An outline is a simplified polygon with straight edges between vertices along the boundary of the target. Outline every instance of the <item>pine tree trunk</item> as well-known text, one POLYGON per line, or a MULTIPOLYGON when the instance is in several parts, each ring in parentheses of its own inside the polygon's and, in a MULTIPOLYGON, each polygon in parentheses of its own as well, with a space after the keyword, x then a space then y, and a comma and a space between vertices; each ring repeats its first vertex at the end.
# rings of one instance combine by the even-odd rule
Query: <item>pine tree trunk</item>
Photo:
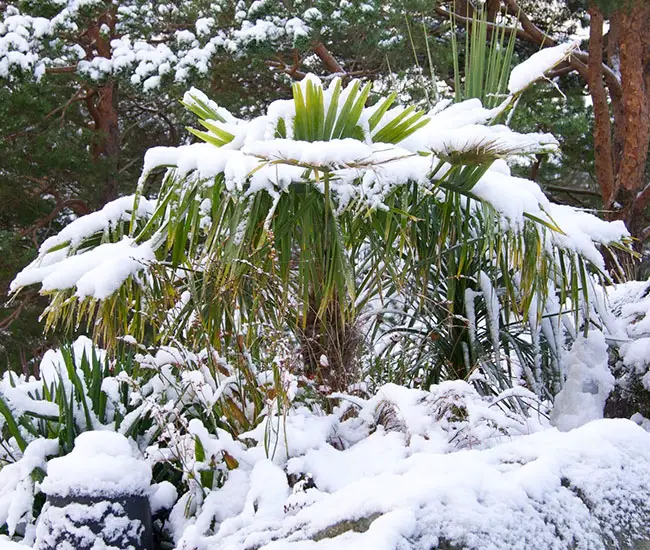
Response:
POLYGON ((611 220, 623 220, 635 240, 635 249, 641 250, 646 234, 645 212, 650 200, 650 189, 646 174, 650 137, 650 4, 644 0, 638 0, 632 6, 618 10, 611 15, 607 49, 607 61, 610 66, 617 67, 620 73, 620 98, 610 87, 609 100, 603 77, 603 14, 595 4, 590 7, 591 23, 589 52, 588 81, 594 108, 594 148, 596 172, 607 217, 611 220))
MULTIPOLYGON (((86 93, 86 105, 93 121, 93 129, 96 135, 95 142, 91 150, 94 161, 103 160, 107 167, 106 183, 101 195, 101 200, 105 203, 118 197, 118 170, 121 145, 118 106, 118 86, 117 82, 109 80, 86 93)), ((110 59, 112 55, 110 43, 111 37, 115 37, 116 12, 114 6, 105 12, 98 20, 92 23, 84 34, 88 42, 84 45, 89 59, 96 57, 110 59), (101 32, 102 25, 108 27, 109 31, 108 35, 101 32)))
POLYGON ((96 134, 96 140, 92 148, 92 155, 95 160, 105 160, 108 170, 106 182, 101 198, 104 203, 117 198, 118 192, 118 168, 121 145, 118 110, 118 87, 116 82, 110 82, 98 88, 94 92, 87 100, 87 105, 93 119, 93 128, 96 134))
POLYGON ((615 125, 615 132, 623 132, 623 135, 617 135, 615 139, 623 145, 616 175, 613 219, 624 219, 631 234, 641 240, 645 224, 643 218, 646 203, 640 195, 646 184, 645 175, 650 135, 650 106, 648 102, 648 90, 646 84, 648 80, 648 47, 650 28, 650 6, 638 3, 631 10, 618 12, 612 19, 612 26, 617 27, 621 81, 623 91, 621 121, 615 125))

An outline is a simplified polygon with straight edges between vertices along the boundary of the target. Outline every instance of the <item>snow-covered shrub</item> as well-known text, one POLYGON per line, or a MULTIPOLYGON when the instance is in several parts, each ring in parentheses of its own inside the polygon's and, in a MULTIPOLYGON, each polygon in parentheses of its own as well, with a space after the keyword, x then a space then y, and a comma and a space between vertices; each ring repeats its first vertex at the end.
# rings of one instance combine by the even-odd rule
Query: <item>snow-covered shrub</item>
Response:
MULTIPOLYGON (((154 481, 174 483, 184 503, 171 521, 184 521, 196 514, 208 494, 223 485, 231 471, 239 468, 237 449, 246 447, 233 439, 255 428, 267 417, 282 418, 299 391, 297 379, 288 372, 281 350, 277 350, 270 368, 247 362, 251 356, 238 351, 221 358, 214 350, 195 353, 182 348, 167 346, 148 351, 130 339, 121 343, 118 358, 111 358, 107 352, 93 347, 89 339, 81 336, 72 346, 47 351, 40 365, 41 380, 7 373, 0 383, 0 448, 4 465, 0 471, 0 529, 6 528, 10 534, 24 533, 29 542, 43 502, 40 484, 48 470, 49 459, 73 452, 77 436, 88 431, 115 431, 130 438, 153 470, 154 481)), ((269 442, 278 432, 278 425, 267 424, 266 452, 272 453, 269 442)))
POLYGON ((95 348, 89 339, 81 337, 73 345, 46 352, 40 364, 40 379, 6 372, 0 381, 0 460, 5 463, 0 472, 0 528, 5 527, 12 536, 18 527, 28 539, 33 536, 33 526, 43 502, 39 486, 45 475, 49 459, 72 452, 75 439, 81 433, 94 430, 108 430, 121 431, 135 439, 148 427, 146 419, 139 417, 125 426, 123 421, 133 409, 126 382, 134 373, 134 363, 127 361, 110 362, 104 351, 95 348))

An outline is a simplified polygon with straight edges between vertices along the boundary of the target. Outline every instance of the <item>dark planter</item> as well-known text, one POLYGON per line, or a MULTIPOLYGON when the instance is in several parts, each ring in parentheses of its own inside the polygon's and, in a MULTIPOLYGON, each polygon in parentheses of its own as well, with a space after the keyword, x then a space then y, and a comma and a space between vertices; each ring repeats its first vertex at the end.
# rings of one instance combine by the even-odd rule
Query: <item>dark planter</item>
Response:
POLYGON ((46 501, 37 523, 35 550, 89 550, 99 548, 114 550, 153 550, 152 522, 150 505, 148 497, 151 485, 151 469, 124 435, 108 431, 89 431, 81 434, 76 438, 74 448, 69 454, 51 459, 47 465, 47 474, 41 485, 41 490, 46 496, 46 501))
POLYGON ((121 549, 150 550, 154 548, 150 505, 147 495, 127 495, 111 497, 65 496, 49 495, 43 510, 39 527, 38 542, 35 550, 53 550, 71 548, 78 550, 91 550, 97 541, 101 541, 107 546, 121 549))

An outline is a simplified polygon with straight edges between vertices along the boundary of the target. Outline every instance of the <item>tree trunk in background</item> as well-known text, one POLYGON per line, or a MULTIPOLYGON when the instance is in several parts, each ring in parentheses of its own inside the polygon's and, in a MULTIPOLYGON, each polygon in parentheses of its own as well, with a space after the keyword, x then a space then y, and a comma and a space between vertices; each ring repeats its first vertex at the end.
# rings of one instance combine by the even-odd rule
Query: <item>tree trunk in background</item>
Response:
POLYGON ((615 155, 612 148, 612 134, 610 112, 607 92, 603 78, 602 52, 604 19, 602 13, 596 8, 590 8, 590 53, 588 63, 587 77, 589 90, 592 100, 594 116, 594 151, 596 175, 599 185, 604 208, 609 209, 612 203, 615 187, 615 176, 614 161, 615 155))
POLYGON ((454 0, 453 4, 454 6, 454 13, 463 17, 467 17, 471 15, 471 12, 474 7, 470 0, 454 0))
POLYGON ((492 22, 496 22, 496 18, 499 13, 501 9, 501 0, 487 0, 486 4, 487 10, 487 21, 492 22))
MULTIPOLYGON (((103 204, 118 197, 118 169, 121 146, 118 107, 118 83, 110 81, 89 90, 86 96, 86 105, 93 121, 93 129, 96 135, 91 152, 94 160, 103 160, 107 167, 107 177, 105 186, 101 194, 101 200, 103 204)), ((97 57, 110 59, 112 54, 110 45, 111 39, 117 36, 115 32, 116 16, 116 8, 107 3, 108 8, 96 21, 92 22, 83 34, 82 42, 87 58, 91 60, 97 57), (108 27, 109 33, 101 33, 101 27, 108 27)))
POLYGON ((610 30, 608 36, 607 59, 609 67, 617 67, 620 73, 620 97, 609 87, 609 102, 603 78, 603 15, 596 5, 590 7, 591 22, 588 73, 589 88, 594 107, 594 149, 597 177, 608 219, 624 221, 635 240, 635 248, 640 251, 648 232, 645 212, 650 200, 650 186, 646 176, 650 135, 650 4, 644 0, 638 0, 632 6, 614 12, 610 18, 610 30))
POLYGON ((92 155, 95 160, 106 160, 108 170, 106 184, 101 197, 103 204, 117 198, 118 192, 118 167, 121 144, 119 127, 118 104, 118 90, 117 83, 111 82, 90 92, 87 97, 86 104, 93 120, 93 129, 96 134, 96 140, 92 147, 92 155))
POLYGON ((650 112, 648 82, 650 75, 650 58, 648 49, 650 45, 650 6, 643 0, 629 10, 617 12, 611 19, 611 25, 618 39, 618 55, 623 93, 620 111, 614 110, 615 121, 614 128, 615 135, 614 162, 616 167, 615 192, 611 205, 613 219, 623 219, 634 237, 642 239, 645 228, 644 212, 650 198, 650 189, 646 189, 647 183, 645 174, 650 136, 650 112))

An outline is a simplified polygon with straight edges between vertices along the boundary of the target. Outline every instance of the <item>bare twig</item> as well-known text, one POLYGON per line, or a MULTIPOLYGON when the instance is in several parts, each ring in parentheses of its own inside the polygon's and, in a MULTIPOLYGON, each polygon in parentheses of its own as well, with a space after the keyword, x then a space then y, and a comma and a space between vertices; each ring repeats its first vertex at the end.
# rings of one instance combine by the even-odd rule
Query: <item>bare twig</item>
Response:
POLYGON ((58 203, 51 212, 27 228, 20 231, 20 236, 25 237, 36 232, 39 229, 45 226, 55 219, 58 214, 64 209, 69 208, 78 214, 82 215, 89 214, 91 211, 90 207, 82 199, 68 199, 58 203))
POLYGON ((0 321, 0 330, 5 330, 10 328, 13 323, 17 320, 23 310, 33 299, 37 295, 37 291, 34 289, 28 291, 22 295, 22 300, 18 304, 16 308, 5 318, 0 321))

